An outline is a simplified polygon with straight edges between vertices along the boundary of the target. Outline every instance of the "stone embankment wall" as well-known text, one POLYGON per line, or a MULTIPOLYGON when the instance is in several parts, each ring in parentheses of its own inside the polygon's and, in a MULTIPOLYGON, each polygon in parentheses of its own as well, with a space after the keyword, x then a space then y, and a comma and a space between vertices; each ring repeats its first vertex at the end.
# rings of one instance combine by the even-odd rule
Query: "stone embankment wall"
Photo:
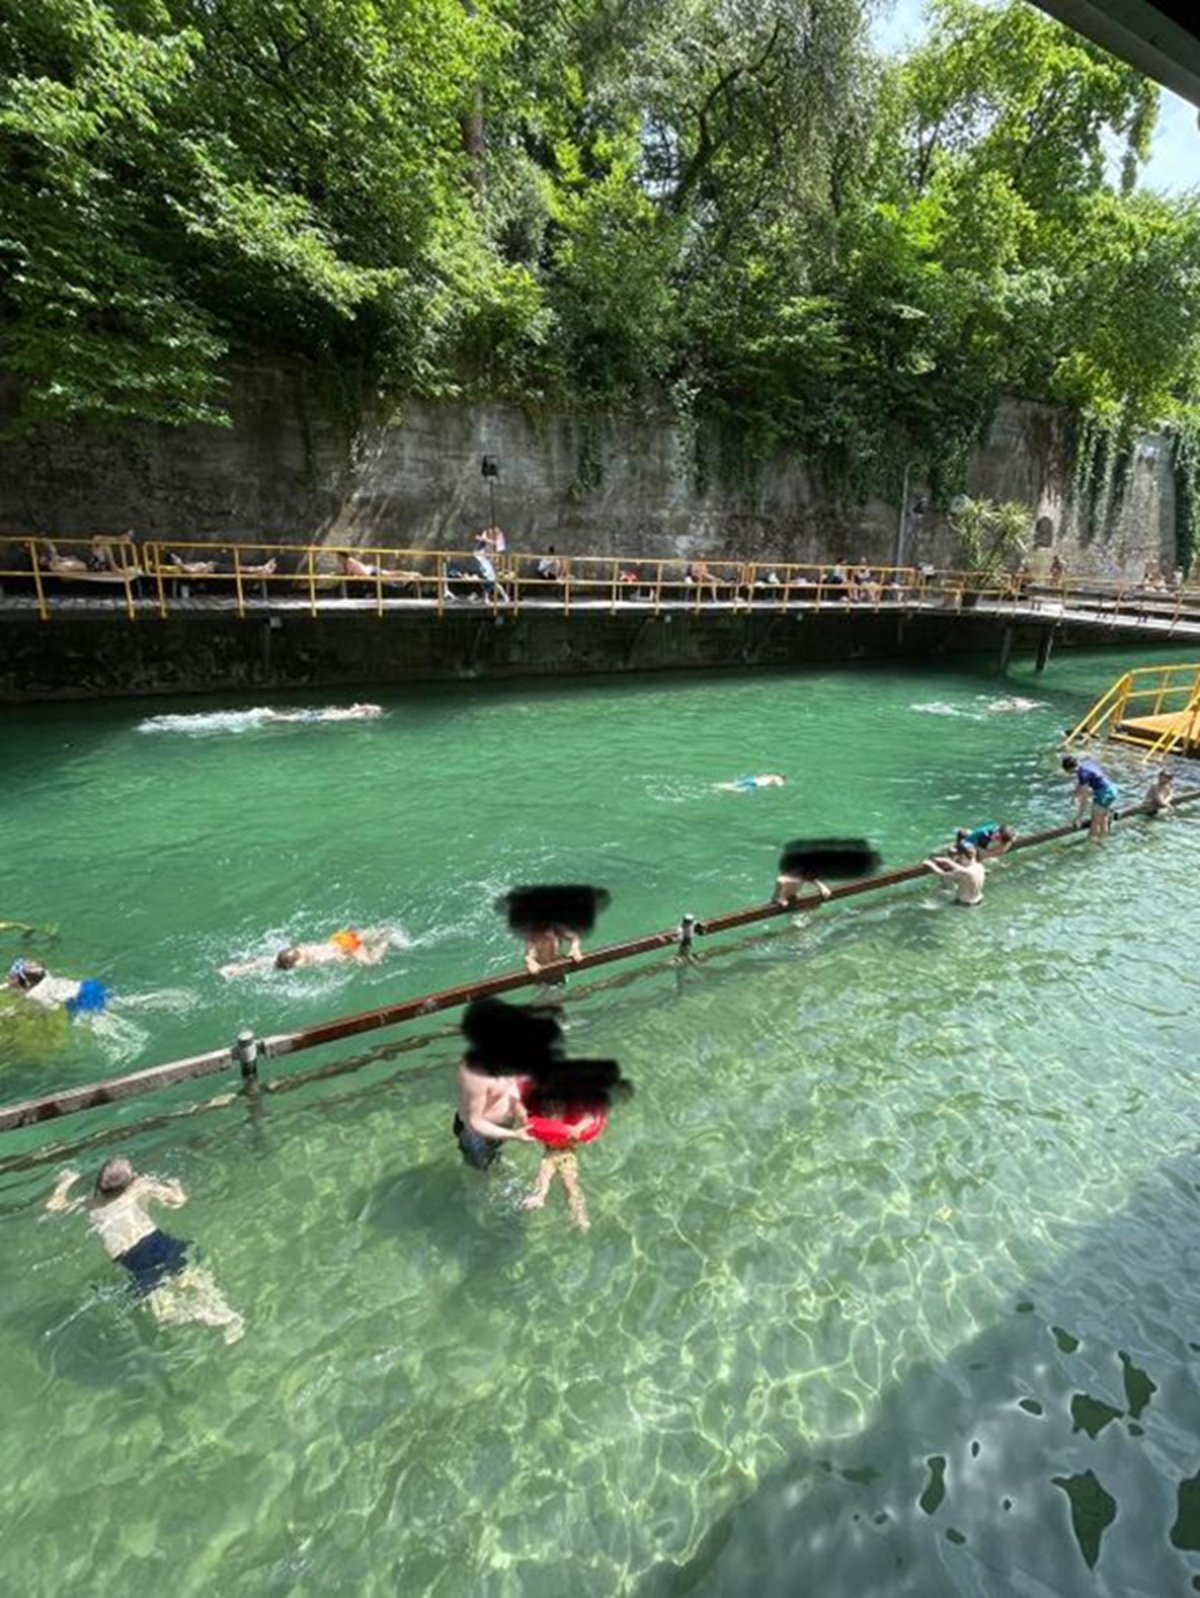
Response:
MULTIPOLYGON (((503 406, 421 402, 362 409, 307 369, 264 366, 229 373, 230 428, 146 429, 117 441, 72 432, 0 442, 0 533, 83 536, 106 531, 196 541, 260 538, 461 549, 490 517, 489 486, 480 473, 484 453, 498 458, 494 511, 515 549, 640 556, 711 556, 820 563, 833 557, 891 564, 900 550, 898 505, 839 503, 804 457, 783 450, 741 486, 694 483, 679 430, 669 419, 642 421, 577 416, 503 406)), ((1074 494, 1071 419, 1048 407, 1012 400, 1000 406, 986 443, 974 453, 967 488, 975 495, 1027 502, 1039 527, 1029 557, 1039 571, 1057 554, 1072 573, 1139 576, 1146 564, 1175 565, 1175 499, 1169 439, 1149 435, 1138 442, 1119 505, 1100 505, 1074 494)), ((913 482, 902 548, 903 563, 955 564, 955 539, 944 518, 928 507, 928 490, 913 482)), ((12 408, 12 391, 0 389, 0 423, 12 408)))

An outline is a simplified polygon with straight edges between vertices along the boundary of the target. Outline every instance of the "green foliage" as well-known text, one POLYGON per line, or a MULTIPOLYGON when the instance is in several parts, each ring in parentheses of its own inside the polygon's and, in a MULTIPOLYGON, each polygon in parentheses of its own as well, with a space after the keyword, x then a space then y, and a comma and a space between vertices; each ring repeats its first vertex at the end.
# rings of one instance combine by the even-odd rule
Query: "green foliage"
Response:
POLYGON ((1013 559, 1024 556, 1032 520, 1029 506, 1019 502, 996 502, 986 498, 976 499, 961 496, 952 503, 952 525, 960 543, 958 557, 961 568, 974 574, 983 584, 993 580, 1010 565, 1013 559))
MULTIPOLYGON (((1083 417, 1081 458, 1096 521, 1110 512, 1135 430, 1195 411, 1200 370, 1200 200, 1167 201, 1133 186, 1155 119, 1156 91, 1136 74, 1023 2, 934 1, 929 35, 901 64, 879 64, 866 50, 862 0, 210 0, 0 0, 0 360, 21 378, 26 420, 222 421, 221 361, 258 352, 307 361, 346 389, 499 396, 579 406, 585 441, 603 409, 673 408, 694 479, 752 489, 773 450, 798 450, 848 497, 897 494, 906 469, 950 499, 1001 395, 1007 391, 1070 405, 1083 417)), ((1178 434, 1185 484, 1196 480, 1190 419, 1178 434)))

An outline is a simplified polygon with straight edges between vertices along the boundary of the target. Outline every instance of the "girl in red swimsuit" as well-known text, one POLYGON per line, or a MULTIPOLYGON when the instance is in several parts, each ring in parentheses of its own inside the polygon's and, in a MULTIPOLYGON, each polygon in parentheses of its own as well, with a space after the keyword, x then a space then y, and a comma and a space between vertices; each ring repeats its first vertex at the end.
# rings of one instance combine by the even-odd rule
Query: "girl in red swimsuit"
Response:
POLYGON ((581 1230, 589 1230, 590 1221, 579 1181, 575 1149, 581 1144, 595 1141, 607 1125, 607 1111, 602 1102, 564 1104, 541 1095, 534 1083, 522 1082, 521 1095, 528 1114, 527 1127, 537 1141, 543 1144, 544 1152, 533 1191, 523 1202, 523 1209, 534 1210, 544 1207, 555 1174, 560 1175, 566 1192, 570 1214, 581 1230))

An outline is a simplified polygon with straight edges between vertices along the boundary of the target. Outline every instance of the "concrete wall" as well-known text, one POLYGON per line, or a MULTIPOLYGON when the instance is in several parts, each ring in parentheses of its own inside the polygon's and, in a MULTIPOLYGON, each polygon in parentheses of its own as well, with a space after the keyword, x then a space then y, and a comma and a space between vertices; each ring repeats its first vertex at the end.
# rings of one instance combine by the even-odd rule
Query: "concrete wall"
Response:
MULTIPOLYGON (((46 624, 29 614, 7 614, 0 621, 0 702, 219 691, 247 693, 292 688, 381 686, 422 681, 577 676, 645 671, 760 668, 812 662, 849 662, 989 652, 998 660, 1004 623, 998 618, 952 613, 892 614, 847 610, 805 615, 706 613, 675 615, 522 613, 514 619, 465 614, 386 617, 357 613, 312 618, 304 613, 246 619, 198 613, 129 622, 114 614, 55 618, 46 624)), ((1070 630, 1048 623, 1015 629, 1015 655, 1030 654, 1048 628, 1065 644, 1070 630)))
MULTIPOLYGON (((115 442, 72 432, 0 443, 0 534, 88 535, 102 531, 212 541, 238 536, 462 548, 490 516, 488 488, 479 471, 483 453, 499 457, 495 511, 515 550, 554 545, 564 553, 703 554, 816 562, 835 556, 887 564, 897 551, 898 507, 881 503, 847 506, 834 500, 804 458, 783 451, 740 489, 714 483, 702 491, 691 481, 679 432, 670 421, 589 418, 496 405, 409 402, 397 410, 360 409, 307 368, 274 366, 237 369, 229 374, 232 428, 150 429, 115 442)), ((1057 552, 1072 572, 1139 575, 1146 563, 1174 565, 1174 490, 1167 439, 1141 440, 1118 515, 1097 518, 1072 498, 1071 432, 1066 414, 1024 402, 1006 401, 970 468, 971 493, 1030 503, 1048 541, 1030 552, 1035 568, 1044 569, 1057 552)), ((903 558, 952 565, 956 543, 944 520, 928 510, 909 517, 903 558)), ((12 408, 12 390, 0 390, 0 418, 12 408)), ((910 504, 924 498, 923 485, 913 482, 910 504)))

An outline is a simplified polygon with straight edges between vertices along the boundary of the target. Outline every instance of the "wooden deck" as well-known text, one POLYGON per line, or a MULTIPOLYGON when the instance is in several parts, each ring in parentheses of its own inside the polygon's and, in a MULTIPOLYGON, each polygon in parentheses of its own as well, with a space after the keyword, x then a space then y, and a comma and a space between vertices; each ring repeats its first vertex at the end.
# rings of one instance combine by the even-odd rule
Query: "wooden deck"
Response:
POLYGON ((1200 711, 1192 706, 1175 712, 1125 718, 1113 728, 1110 736, 1115 740, 1145 747, 1156 745, 1169 733, 1172 739, 1167 752, 1191 756, 1200 753, 1200 711))

